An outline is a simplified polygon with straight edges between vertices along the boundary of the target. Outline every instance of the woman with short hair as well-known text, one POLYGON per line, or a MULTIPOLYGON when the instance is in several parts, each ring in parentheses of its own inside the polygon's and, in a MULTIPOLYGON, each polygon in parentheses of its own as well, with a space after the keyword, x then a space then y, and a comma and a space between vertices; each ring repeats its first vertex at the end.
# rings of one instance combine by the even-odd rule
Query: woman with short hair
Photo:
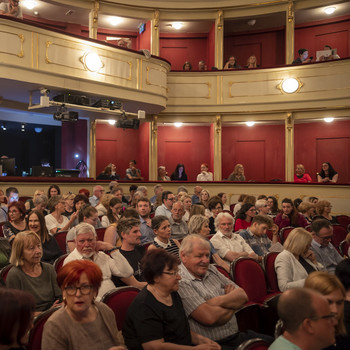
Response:
POLYGON ((308 183, 312 182, 312 180, 311 176, 307 173, 305 172, 305 168, 303 164, 297 164, 294 176, 294 182, 297 183, 308 183))
POLYGON ((11 242, 18 233, 26 229, 26 222, 25 220, 26 210, 23 202, 18 201, 12 202, 8 205, 8 220, 2 227, 4 235, 7 239, 11 242))
POLYGON ((329 201, 325 200, 320 200, 322 201, 318 201, 316 205, 316 211, 317 215, 312 219, 314 220, 321 219, 325 219, 329 221, 332 224, 338 224, 338 220, 337 220, 336 216, 331 215, 332 207, 331 203, 329 201))

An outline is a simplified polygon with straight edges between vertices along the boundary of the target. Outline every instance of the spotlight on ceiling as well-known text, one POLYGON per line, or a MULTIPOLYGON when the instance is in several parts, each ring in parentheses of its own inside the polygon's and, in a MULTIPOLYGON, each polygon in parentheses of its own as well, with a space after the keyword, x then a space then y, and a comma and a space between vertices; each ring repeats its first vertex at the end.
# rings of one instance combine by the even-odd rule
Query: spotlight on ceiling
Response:
POLYGON ((22 5, 28 9, 29 10, 31 10, 37 6, 37 2, 33 0, 22 0, 21 5, 22 5))
POLYGON ((253 121, 247 121, 245 124, 249 127, 251 127, 255 125, 255 122, 253 121))
POLYGON ((123 19, 119 17, 109 17, 108 19, 109 23, 113 26, 116 26, 123 22, 123 19))
POLYGON ((65 121, 74 122, 78 121, 78 112, 73 111, 69 111, 67 107, 63 104, 62 105, 57 107, 57 110, 53 115, 54 120, 65 122, 65 121))
POLYGON ((328 118, 324 118, 324 121, 328 123, 330 123, 334 121, 334 118, 332 117, 326 117, 328 118))
POLYGON ((21 131, 24 132, 25 132, 25 125, 23 122, 21 125, 21 131))
POLYGON ((115 125, 116 121, 114 120, 108 120, 108 123, 111 125, 115 125))
POLYGON ((183 23, 179 22, 175 22, 171 24, 172 28, 176 29, 177 30, 181 29, 183 27, 183 23))
POLYGON ((175 121, 174 126, 178 128, 182 126, 184 124, 181 122, 176 122, 175 121))
POLYGON ((330 7, 328 7, 324 9, 324 13, 327 13, 325 14, 330 15, 334 13, 336 9, 336 7, 332 6, 330 7))

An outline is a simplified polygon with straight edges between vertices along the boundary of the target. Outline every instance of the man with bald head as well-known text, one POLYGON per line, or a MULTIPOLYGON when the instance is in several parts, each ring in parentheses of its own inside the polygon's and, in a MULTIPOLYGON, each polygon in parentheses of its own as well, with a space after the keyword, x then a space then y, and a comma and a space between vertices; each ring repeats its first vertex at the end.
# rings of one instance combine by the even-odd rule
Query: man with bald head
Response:
POLYGON ((335 343, 335 326, 337 323, 336 314, 332 313, 326 298, 317 292, 306 288, 296 288, 288 290, 281 295, 278 302, 278 314, 283 324, 284 331, 282 335, 277 338, 268 350, 321 350, 335 343))
POLYGON ((102 186, 98 185, 96 185, 93 189, 93 196, 89 197, 89 201, 91 205, 91 206, 96 207, 99 203, 101 198, 104 193, 104 190, 102 186))

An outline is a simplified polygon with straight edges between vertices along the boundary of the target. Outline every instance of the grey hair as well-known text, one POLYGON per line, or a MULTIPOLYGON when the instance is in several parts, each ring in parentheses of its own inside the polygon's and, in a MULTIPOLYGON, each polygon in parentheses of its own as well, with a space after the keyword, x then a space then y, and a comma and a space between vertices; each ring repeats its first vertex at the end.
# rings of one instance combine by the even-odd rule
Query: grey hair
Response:
POLYGON ((137 192, 142 192, 147 191, 147 187, 145 186, 138 186, 137 188, 137 192))
POLYGON ((182 240, 179 252, 180 253, 180 257, 183 255, 187 255, 191 253, 193 249, 194 244, 197 242, 202 247, 207 248, 210 252, 210 245, 208 240, 197 234, 191 234, 187 236, 182 240))
POLYGON ((94 227, 90 224, 83 222, 74 227, 75 232, 74 233, 74 238, 75 238, 80 234, 88 233, 92 233, 95 238, 97 235, 94 227))
POLYGON ((45 206, 46 206, 48 202, 48 197, 44 194, 42 194, 37 196, 33 199, 33 203, 35 207, 36 206, 40 204, 45 204, 45 206))
POLYGON ((258 210, 263 207, 265 206, 267 201, 264 199, 260 199, 256 201, 255 204, 256 209, 258 210))
POLYGON ((177 190, 177 193, 181 192, 185 192, 188 193, 188 191, 186 187, 184 186, 179 186, 177 190))
POLYGON ((206 216, 200 215, 193 215, 190 219, 188 223, 188 227, 190 235, 191 234, 199 234, 204 223, 209 222, 209 220, 206 216))
POLYGON ((226 212, 221 212, 223 213, 219 213, 215 219, 215 226, 216 230, 218 230, 221 219, 226 218, 230 219, 231 221, 232 219, 232 224, 234 220, 232 216, 232 215, 226 212))
POLYGON ((162 184, 156 184, 153 189, 154 191, 155 193, 157 189, 162 187, 162 184))

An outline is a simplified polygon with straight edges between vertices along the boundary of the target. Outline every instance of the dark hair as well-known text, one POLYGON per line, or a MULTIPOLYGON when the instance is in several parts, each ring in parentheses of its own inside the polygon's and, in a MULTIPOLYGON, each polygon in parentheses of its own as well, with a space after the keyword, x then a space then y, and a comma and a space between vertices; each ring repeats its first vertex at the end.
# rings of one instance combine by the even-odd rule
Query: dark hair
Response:
POLYGON ((295 208, 298 210, 299 205, 303 202, 303 200, 299 198, 296 198, 293 202, 295 208))
POLYGON ((6 197, 9 197, 11 192, 19 194, 17 193, 19 193, 17 188, 15 187, 8 187, 6 190, 6 197))
POLYGON ((75 260, 68 263, 62 267, 59 271, 57 275, 57 282, 59 286, 60 286, 62 290, 68 285, 72 284, 79 281, 82 274, 85 273, 90 283, 97 292, 100 287, 102 282, 102 272, 99 266, 91 261, 85 260, 75 260))
POLYGON ((245 199, 247 196, 247 194, 240 194, 239 199, 238 197, 238 202, 241 202, 242 203, 245 199))
MULTIPOLYGON (((282 200, 282 204, 285 203, 287 203, 291 205, 292 207, 292 212, 287 216, 289 217, 291 226, 298 226, 298 212, 294 205, 293 201, 289 198, 285 198, 282 200)), ((281 209, 281 213, 283 214, 283 209, 281 209)))
POLYGON ((174 171, 171 175, 171 179, 174 180, 178 180, 179 178, 179 168, 182 167, 183 169, 182 178, 185 178, 187 181, 187 176, 185 171, 185 167, 184 164, 180 163, 178 163, 174 171))
POLYGON ((218 196, 214 196, 210 198, 208 202, 208 208, 210 211, 216 207, 218 203, 219 204, 221 205, 221 209, 223 209, 223 203, 220 197, 218 196))
POLYGON ((0 308, 1 312, 0 321, 0 345, 11 345, 15 343, 22 345, 22 340, 28 331, 30 327, 32 316, 35 310, 35 298, 29 293, 24 291, 5 288, 0 288, 0 308), (14 335, 14 329, 18 327, 17 331, 14 335))
POLYGON ((11 202, 8 206, 8 217, 9 215, 10 210, 12 207, 16 207, 19 211, 21 215, 21 219, 23 220, 25 218, 26 212, 25 206, 23 202, 19 201, 13 201, 15 202, 11 202))
POLYGON ((141 261, 141 267, 144 276, 146 280, 150 285, 154 284, 155 277, 161 276, 163 272, 166 267, 169 269, 173 269, 178 266, 178 259, 176 256, 169 253, 163 249, 155 249, 151 250, 148 250, 144 256, 141 261))
POLYGON ((117 228, 117 232, 118 234, 121 238, 122 240, 122 236, 121 233, 125 233, 128 234, 133 227, 136 226, 140 226, 140 220, 133 217, 128 217, 130 218, 122 218, 118 221, 117 228))
POLYGON ((78 215, 78 219, 79 223, 83 222, 84 218, 84 217, 89 218, 94 214, 97 213, 97 209, 89 204, 84 204, 80 209, 78 215))
POLYGON ((164 221, 169 221, 169 218, 165 216, 161 215, 158 215, 153 218, 152 217, 151 224, 152 230, 158 230, 161 225, 164 221))
POLYGON ((241 209, 237 212, 236 217, 236 219, 240 219, 245 220, 246 218, 246 214, 245 214, 250 208, 255 207, 255 205, 250 203, 246 203, 242 205, 241 209))
POLYGON ((108 208, 107 209, 107 213, 106 215, 110 223, 115 223, 117 220, 114 216, 111 208, 115 206, 117 204, 122 204, 122 202, 119 198, 115 197, 113 197, 109 202, 108 208))
POLYGON ((256 215, 252 220, 252 224, 256 222, 258 224, 267 224, 269 229, 271 228, 273 224, 273 220, 270 217, 261 215, 256 215))
MULTIPOLYGON (((327 163, 329 168, 328 171, 328 176, 331 180, 333 177, 333 176, 337 174, 337 173, 333 167, 332 167, 331 163, 327 162, 323 162, 322 164, 326 163, 326 165, 327 163)), ((323 169, 322 168, 319 174, 322 178, 326 177, 325 173, 323 169)))
POLYGON ((168 195, 170 194, 174 194, 170 191, 163 191, 162 194, 162 201, 163 203, 165 199, 166 200, 168 199, 168 195))
POLYGON ((89 204, 89 200, 87 196, 83 194, 79 194, 75 196, 73 202, 74 209, 76 210, 75 205, 80 201, 84 201, 85 204, 89 204))
POLYGON ((137 160, 130 160, 129 163, 134 163, 135 166, 137 164, 136 161, 137 160))
POLYGON ((149 199, 145 197, 141 197, 137 200, 136 205, 137 206, 139 202, 147 202, 151 208, 151 203, 149 199))
POLYGON ((345 288, 345 289, 347 292, 350 288, 350 261, 349 259, 345 259, 339 263, 336 267, 335 272, 335 274, 339 279, 345 288))
POLYGON ((268 196, 267 199, 272 199, 273 203, 272 207, 271 208, 271 213, 274 214, 278 213, 279 209, 278 207, 278 203, 277 199, 273 196, 268 196))
POLYGON ((55 188, 57 191, 59 196, 61 193, 61 191, 58 185, 54 184, 50 186, 48 190, 48 198, 50 199, 51 197, 50 192, 52 188, 55 188))
POLYGON ((129 190, 129 192, 134 191, 136 191, 138 187, 139 186, 132 184, 134 185, 130 185, 129 190))
POLYGON ((44 215, 42 212, 43 211, 36 210, 32 210, 28 215, 26 219, 28 231, 29 229, 29 221, 30 217, 34 214, 36 214, 39 220, 40 226, 40 232, 38 233, 40 237, 42 243, 46 243, 45 242, 50 240, 50 236, 47 228, 44 215))
POLYGON ((298 54, 301 55, 305 52, 309 50, 306 50, 308 49, 302 48, 298 50, 298 54))
POLYGON ((190 68, 191 71, 192 69, 192 65, 189 61, 185 61, 185 63, 183 65, 183 70, 185 70, 186 63, 187 64, 188 64, 190 68))
POLYGON ((139 215, 135 208, 133 207, 130 207, 126 208, 123 212, 122 211, 121 218, 131 218, 131 217, 139 219, 139 215))
POLYGON ((317 219, 312 222, 310 227, 312 232, 318 235, 320 230, 323 228, 331 228, 332 226, 332 225, 329 220, 325 219, 317 219))
POLYGON ((261 196, 260 194, 257 198, 257 200, 263 199, 267 199, 267 196, 263 194, 261 196))

